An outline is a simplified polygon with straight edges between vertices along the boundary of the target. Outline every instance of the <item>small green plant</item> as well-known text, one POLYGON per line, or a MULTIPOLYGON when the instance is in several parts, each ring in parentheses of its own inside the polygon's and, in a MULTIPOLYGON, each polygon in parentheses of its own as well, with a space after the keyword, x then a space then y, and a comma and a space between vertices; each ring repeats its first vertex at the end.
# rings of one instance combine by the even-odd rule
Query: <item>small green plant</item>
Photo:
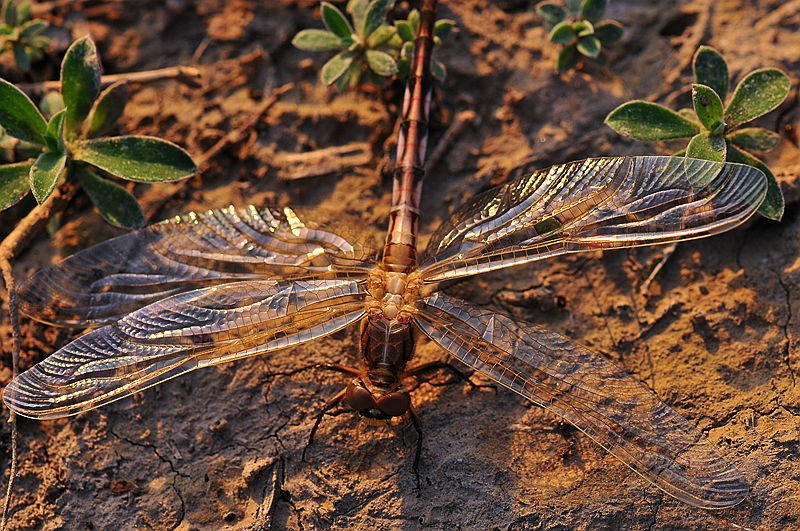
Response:
MULTIPOLYGON (((321 17, 327 30, 309 29, 300 31, 291 42, 294 46, 305 51, 340 51, 321 68, 321 80, 326 85, 336 84, 340 89, 357 86, 365 77, 368 82, 379 84, 388 78, 407 76, 413 49, 413 42, 418 31, 420 14, 417 10, 411 10, 407 20, 397 20, 394 25, 384 23, 394 4, 394 0, 349 0, 346 10, 352 17, 352 25, 340 10, 328 2, 321 2, 321 17)), ((436 21, 434 32, 436 44, 440 44, 451 32, 454 22, 446 19, 436 21)), ((446 72, 443 64, 435 60, 431 62, 433 73, 438 78, 443 79, 446 72)))
MULTIPOLYGON (((408 76, 414 49, 414 41, 418 33, 420 22, 420 14, 418 10, 412 9, 406 20, 396 20, 394 24, 396 35, 387 43, 393 51, 392 56, 395 60, 398 68, 397 77, 404 78, 408 76)), ((455 24, 454 20, 446 19, 440 19, 435 22, 434 29, 434 45, 439 46, 449 37, 455 24)), ((443 81, 446 77, 446 66, 441 62, 432 57, 431 66, 431 72, 436 79, 443 81)))
POLYGON ((622 27, 618 22, 611 20, 601 20, 606 8, 606 0, 567 0, 566 9, 553 3, 544 2, 537 5, 536 10, 549 32, 549 41, 563 46, 557 60, 557 72, 563 73, 577 66, 582 57, 597 59, 601 53, 603 44, 609 44, 618 41, 622 36, 622 27))
POLYGON ((0 125, 7 135, 20 141, 28 151, 35 149, 36 158, 0 166, 0 210, 10 207, 32 190, 36 201, 41 204, 49 197, 61 182, 70 181, 79 183, 105 219, 114 225, 131 228, 140 226, 146 221, 136 199, 122 187, 100 175, 106 175, 137 182, 158 182, 180 180, 199 171, 187 152, 174 144, 154 137, 130 135, 109 137, 103 136, 122 114, 127 98, 127 89, 124 82, 115 83, 100 91, 101 66, 94 43, 88 36, 74 42, 67 51, 61 66, 61 94, 64 106, 47 120, 26 95, 11 83, 0 78, 0 125))
POLYGON ((0 54, 11 50, 18 68, 26 71, 30 69, 32 62, 41 58, 45 49, 49 46, 49 40, 41 34, 47 28, 47 22, 40 19, 31 19, 31 8, 29 2, 23 1, 18 5, 12 0, 4 0, 0 17, 0 54))
POLYGON ((616 108, 606 117, 605 122, 618 133, 640 140, 654 141, 691 137, 687 148, 675 154, 694 158, 741 163, 753 166, 764 172, 768 178, 768 192, 758 212, 767 218, 779 220, 784 212, 784 198, 774 175, 764 163, 748 151, 770 151, 780 142, 780 134, 758 127, 742 127, 747 123, 777 108, 788 96, 791 84, 787 75, 779 69, 771 68, 755 70, 742 79, 725 105, 730 83, 727 64, 719 52, 709 46, 700 46, 693 59, 694 83, 692 87, 693 109, 685 108, 675 112, 661 105, 639 100, 628 102, 616 108))

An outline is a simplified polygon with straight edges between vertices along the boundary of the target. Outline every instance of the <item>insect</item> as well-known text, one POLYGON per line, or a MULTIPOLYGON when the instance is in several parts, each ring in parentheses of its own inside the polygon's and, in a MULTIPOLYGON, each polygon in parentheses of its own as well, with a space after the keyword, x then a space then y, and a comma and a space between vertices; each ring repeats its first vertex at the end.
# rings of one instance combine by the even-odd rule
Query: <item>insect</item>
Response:
POLYGON ((352 243, 330 231, 309 227, 290 208, 227 208, 177 217, 96 245, 34 275, 20 290, 21 308, 28 316, 57 325, 98 327, 65 346, 12 381, 2 393, 7 406, 22 416, 45 419, 74 415, 130 395, 196 369, 256 355, 268 355, 360 323, 363 369, 349 371, 354 378, 335 398, 368 419, 383 420, 414 414, 403 378, 413 357, 416 328, 456 359, 525 398, 563 417, 648 481, 686 503, 705 508, 724 508, 742 501, 749 489, 742 472, 723 458, 697 429, 622 369, 564 337, 464 301, 439 290, 440 283, 571 253, 672 242, 713 235, 736 227, 752 216, 766 195, 766 178, 753 167, 676 157, 595 158, 554 166, 481 194, 459 210, 433 235, 426 250, 418 255, 417 240, 431 90, 429 69, 436 1, 425 0, 414 60, 403 108, 388 234, 380 262, 369 261, 352 243))

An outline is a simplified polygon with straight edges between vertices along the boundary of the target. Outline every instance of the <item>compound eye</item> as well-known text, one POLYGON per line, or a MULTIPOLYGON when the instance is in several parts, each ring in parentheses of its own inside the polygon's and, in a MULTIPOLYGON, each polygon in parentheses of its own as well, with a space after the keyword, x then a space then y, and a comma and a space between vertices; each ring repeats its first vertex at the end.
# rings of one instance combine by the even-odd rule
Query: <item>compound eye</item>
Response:
POLYGON ((409 409, 411 405, 410 397, 408 392, 404 390, 389 393, 379 398, 377 402, 377 408, 383 413, 389 416, 394 417, 400 416, 406 413, 409 409))
POLYGON ((348 385, 346 393, 346 399, 351 408, 359 412, 366 412, 375 408, 376 408, 376 403, 371 393, 367 389, 360 385, 353 382, 348 385))

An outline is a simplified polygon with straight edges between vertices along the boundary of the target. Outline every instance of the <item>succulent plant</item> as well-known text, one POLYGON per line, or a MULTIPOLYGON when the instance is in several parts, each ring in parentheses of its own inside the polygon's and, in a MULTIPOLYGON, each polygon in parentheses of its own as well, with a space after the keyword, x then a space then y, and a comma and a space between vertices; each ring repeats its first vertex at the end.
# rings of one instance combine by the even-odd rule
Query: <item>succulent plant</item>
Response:
POLYGON ((557 72, 563 73, 577 66, 582 57, 594 59, 598 58, 602 52, 602 44, 608 44, 618 41, 622 36, 622 27, 618 22, 611 20, 601 20, 606 8, 606 0, 567 0, 566 8, 556 4, 544 2, 537 5, 536 10, 549 32, 549 41, 563 46, 557 61, 557 72))
POLYGON ((749 73, 742 79, 728 99, 730 81, 727 64, 721 54, 709 46, 701 46, 695 54, 693 62, 694 83, 692 87, 693 109, 685 108, 675 112, 659 104, 638 100, 628 102, 616 108, 606 117, 605 122, 618 133, 640 140, 655 141, 690 137, 687 147, 676 154, 695 158, 742 163, 758 168, 768 176, 768 193, 758 213, 770 219, 780 219, 784 209, 784 200, 779 186, 773 174, 766 165, 749 151, 770 151, 780 142, 780 134, 758 127, 746 127, 747 123, 777 108, 788 96, 791 83, 785 72, 775 68, 759 69, 749 73))
POLYGON ((44 20, 31 18, 31 9, 30 2, 24 1, 17 5, 14 0, 4 0, 0 17, 0 53, 11 50, 18 68, 28 71, 32 62, 42 57, 44 51, 49 45, 49 41, 42 33, 48 25, 44 20))
MULTIPOLYGON (((416 9, 409 13, 408 19, 395 21, 394 25, 385 24, 387 16, 394 6, 394 0, 349 0, 346 10, 352 17, 352 24, 341 11, 328 2, 321 2, 321 16, 326 29, 306 29, 299 32, 292 40, 293 46, 306 51, 323 51, 338 50, 337 54, 325 63, 320 74, 322 82, 327 85, 335 84, 340 88, 358 86, 363 80, 380 84, 384 79, 407 76, 413 49, 413 43, 418 31, 420 15, 416 9)), ((452 30, 454 22, 446 19, 436 21, 434 32, 436 45, 445 40, 452 30)), ((443 80, 446 71, 442 62, 432 60, 433 75, 443 80)))
POLYGON ((174 144, 158 138, 134 135, 104 137, 122 113, 127 97, 125 82, 115 83, 100 91, 101 66, 95 46, 90 38, 85 37, 74 42, 67 51, 61 66, 61 100, 64 106, 47 120, 25 93, 7 81, 0 79, 0 125, 6 136, 23 143, 30 158, 10 164, 0 165, 0 210, 10 207, 32 191, 38 203, 43 203, 62 182, 69 180, 79 183, 106 220, 115 225, 132 228, 144 224, 144 216, 136 200, 127 190, 105 177, 109 176, 137 182, 160 182, 182 179, 197 172, 197 168, 188 153, 174 144))

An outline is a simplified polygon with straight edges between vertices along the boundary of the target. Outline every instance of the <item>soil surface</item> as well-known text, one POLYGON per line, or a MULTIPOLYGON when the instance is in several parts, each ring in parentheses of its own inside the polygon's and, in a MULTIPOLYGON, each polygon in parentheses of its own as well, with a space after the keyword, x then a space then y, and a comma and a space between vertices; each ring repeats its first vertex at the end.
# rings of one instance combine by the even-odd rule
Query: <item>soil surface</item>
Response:
MULTIPOLYGON (((800 0, 612 1, 606 15, 626 27, 622 42, 610 48, 609 64, 561 77, 553 73, 556 54, 529 1, 443 1, 438 15, 456 20, 458 30, 438 53, 449 72, 437 91, 431 136, 434 146, 467 110, 476 114, 451 140, 426 181, 421 231, 426 238, 454 209, 482 190, 507 181, 519 166, 542 167, 585 157, 673 152, 682 146, 635 142, 613 133, 601 121, 618 103, 637 98, 688 107, 692 55, 699 44, 711 44, 725 55, 735 82, 756 67, 780 67, 793 78, 790 101, 757 123, 785 135, 782 144, 764 157, 783 185, 788 205, 782 223, 758 219, 714 239, 681 243, 644 295, 640 287, 664 254, 660 247, 576 256, 471 279, 448 289, 451 293, 570 336, 627 369, 703 431, 748 476, 752 493, 738 507, 720 511, 697 510, 665 495, 558 418, 503 390, 475 389, 443 372, 410 387, 424 433, 419 489, 411 468, 418 435, 408 421, 377 427, 364 425, 351 413, 325 418, 303 461, 302 457, 315 415, 348 380, 338 373, 296 369, 316 363, 357 363, 356 329, 275 354, 199 371, 77 418, 44 422, 20 419, 20 462, 11 505, 9 529, 590 529, 786 529, 800 526, 799 401, 800 237, 797 81, 800 73, 800 0)), ((106 73, 127 73, 177 65, 198 67, 202 78, 194 85, 176 79, 136 86, 119 131, 160 136, 182 145, 198 158, 232 131, 228 144, 211 158, 203 174, 183 184, 134 188, 153 221, 191 210, 252 203, 302 206, 316 219, 381 243, 388 212, 395 125, 401 88, 344 94, 319 86, 318 73, 327 56, 297 51, 289 42, 300 28, 321 27, 316 0, 172 0, 165 2, 72 2, 45 11, 56 46, 27 82, 57 78, 61 53, 70 40, 90 32, 98 44, 106 73), (291 82, 270 107, 262 104, 291 82)), ((76 199, 62 216, 63 224, 51 239, 41 235, 16 262, 17 278, 119 232, 103 223, 84 197, 76 199)), ((66 343, 72 333, 23 320, 23 364, 26 368, 66 343)), ((0 217, 2 236, 32 206, 29 201, 0 217)), ((0 425, 0 464, 8 477, 10 429, 0 425)), ((421 341, 416 353, 420 362, 447 358, 436 346, 421 341)), ((10 367, 10 335, 4 308, 2 357, 10 367)), ((12 371, 3 368, 0 381, 7 384, 12 371)))

